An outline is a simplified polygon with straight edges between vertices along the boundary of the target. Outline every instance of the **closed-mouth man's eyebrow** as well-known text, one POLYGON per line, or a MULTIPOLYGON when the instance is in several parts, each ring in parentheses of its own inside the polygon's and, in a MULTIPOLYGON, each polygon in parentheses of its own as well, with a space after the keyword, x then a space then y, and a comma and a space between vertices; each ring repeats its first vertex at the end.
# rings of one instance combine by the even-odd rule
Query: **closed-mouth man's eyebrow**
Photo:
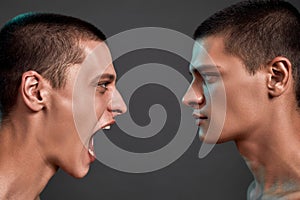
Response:
POLYGON ((195 71, 201 71, 199 72, 206 70, 213 70, 218 71, 215 69, 219 69, 222 67, 215 65, 202 65, 196 66, 190 65, 190 70, 189 68, 190 73, 193 73, 195 71))

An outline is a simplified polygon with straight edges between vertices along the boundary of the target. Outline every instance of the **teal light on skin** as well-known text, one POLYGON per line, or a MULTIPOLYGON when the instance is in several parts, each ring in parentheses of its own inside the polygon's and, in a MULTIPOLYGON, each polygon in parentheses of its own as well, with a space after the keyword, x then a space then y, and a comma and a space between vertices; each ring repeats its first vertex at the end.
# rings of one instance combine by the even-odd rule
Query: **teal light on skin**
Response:
POLYGON ((194 112, 196 115, 202 114, 207 116, 206 122, 199 126, 198 133, 200 137, 204 142, 201 147, 199 154, 199 158, 203 158, 210 152, 213 147, 218 141, 222 131, 225 120, 226 112, 226 97, 225 88, 222 77, 220 67, 214 61, 208 52, 211 48, 202 40, 200 39, 195 41, 193 48, 191 63, 189 67, 190 72, 193 76, 193 81, 185 97, 188 99, 194 97, 199 98, 201 94, 204 98, 204 102, 194 108, 194 112))
POLYGON ((248 159, 246 157, 242 156, 250 170, 254 175, 255 179, 249 187, 248 190, 248 200, 255 199, 277 200, 285 200, 291 195, 298 194, 299 190, 299 184, 291 177, 287 177, 284 182, 281 180, 275 180, 271 186, 267 188, 265 186, 265 177, 266 173, 265 168, 261 165, 257 166, 254 171, 253 166, 253 162, 252 162, 248 159))

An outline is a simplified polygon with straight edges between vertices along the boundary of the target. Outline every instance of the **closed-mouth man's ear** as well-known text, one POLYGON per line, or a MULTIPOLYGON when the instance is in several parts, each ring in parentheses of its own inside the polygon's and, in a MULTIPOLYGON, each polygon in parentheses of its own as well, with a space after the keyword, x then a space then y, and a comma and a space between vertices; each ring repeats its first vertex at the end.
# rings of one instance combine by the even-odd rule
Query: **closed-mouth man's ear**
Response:
POLYGON ((48 95, 48 88, 47 90, 48 84, 45 82, 47 82, 40 74, 35 71, 28 71, 24 73, 23 73, 22 77, 21 88, 21 92, 24 103, 26 104, 28 108, 35 112, 42 110, 46 105, 46 103, 48 95))
POLYGON ((287 58, 279 56, 279 57, 274 58, 268 65, 268 73, 267 86, 269 90, 269 95, 272 99, 272 97, 277 97, 284 93, 287 89, 292 79, 292 66, 290 62, 287 58))

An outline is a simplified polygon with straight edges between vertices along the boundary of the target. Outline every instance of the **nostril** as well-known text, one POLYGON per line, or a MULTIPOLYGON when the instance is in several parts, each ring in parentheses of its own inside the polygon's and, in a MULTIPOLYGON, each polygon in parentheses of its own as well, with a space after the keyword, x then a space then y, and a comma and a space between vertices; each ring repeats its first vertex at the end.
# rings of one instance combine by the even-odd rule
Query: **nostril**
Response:
POLYGON ((199 106, 199 104, 193 101, 194 102, 189 102, 188 105, 193 108, 198 108, 199 106))
POLYGON ((125 113, 120 109, 115 109, 111 111, 117 115, 122 115, 120 114, 125 113))

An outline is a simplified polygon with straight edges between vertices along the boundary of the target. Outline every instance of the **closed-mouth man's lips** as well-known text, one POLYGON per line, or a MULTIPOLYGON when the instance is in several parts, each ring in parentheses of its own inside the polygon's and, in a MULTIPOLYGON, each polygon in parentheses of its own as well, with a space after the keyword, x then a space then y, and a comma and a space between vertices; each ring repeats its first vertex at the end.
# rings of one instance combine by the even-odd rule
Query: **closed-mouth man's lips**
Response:
POLYGON ((198 111, 194 111, 192 115, 193 115, 193 116, 196 120, 196 125, 199 126, 203 124, 208 118, 207 116, 203 114, 198 111))

